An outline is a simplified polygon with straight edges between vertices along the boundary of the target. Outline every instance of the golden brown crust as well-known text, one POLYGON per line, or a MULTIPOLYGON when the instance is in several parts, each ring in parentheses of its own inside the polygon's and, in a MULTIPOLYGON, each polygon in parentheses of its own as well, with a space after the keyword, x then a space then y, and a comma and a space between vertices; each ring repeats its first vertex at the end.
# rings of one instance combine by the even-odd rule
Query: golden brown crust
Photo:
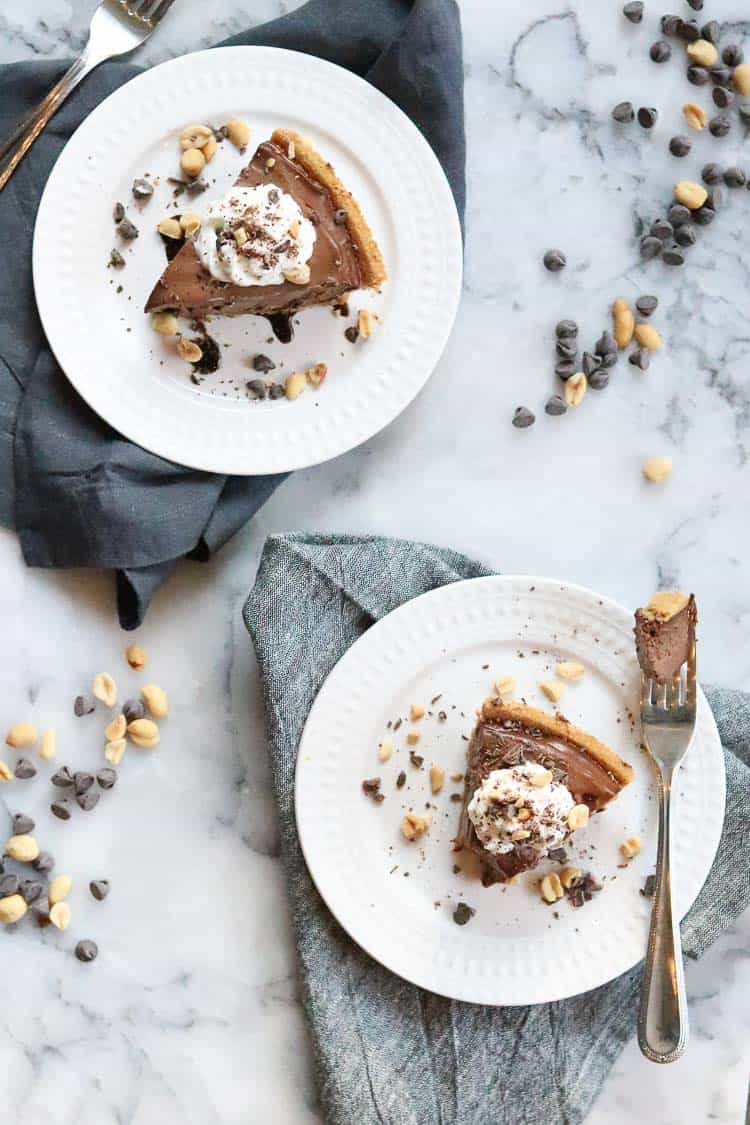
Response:
POLYGON ((325 161, 304 137, 291 130, 275 129, 270 140, 287 153, 293 144, 294 159, 307 173, 326 188, 338 208, 345 210, 347 214, 347 228, 357 252, 362 276, 362 288, 379 288, 387 278, 384 262, 379 248, 357 202, 337 176, 331 164, 325 161))
POLYGON ((549 735, 559 737, 581 747, 589 756, 597 761, 623 786, 629 784, 633 777, 633 768, 621 759, 610 747, 586 732, 576 727, 561 715, 553 715, 535 708, 516 702, 505 702, 496 698, 490 698, 482 705, 481 716, 485 721, 499 722, 510 720, 519 722, 526 726, 536 728, 549 735))

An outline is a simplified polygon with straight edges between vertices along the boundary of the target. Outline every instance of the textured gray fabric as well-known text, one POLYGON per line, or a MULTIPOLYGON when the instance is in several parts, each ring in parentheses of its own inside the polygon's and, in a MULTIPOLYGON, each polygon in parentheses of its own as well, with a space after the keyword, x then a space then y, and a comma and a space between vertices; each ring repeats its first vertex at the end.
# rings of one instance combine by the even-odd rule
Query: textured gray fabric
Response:
MULTIPOLYGON (((306 869, 294 827, 293 774, 299 738, 315 695, 336 661, 369 626, 406 600, 443 584, 489 573, 482 566, 456 553, 420 544, 377 538, 301 535, 269 538, 244 615, 257 654, 264 693, 267 730, 298 953, 302 995, 315 1047, 321 1102, 332 1125, 571 1125, 582 1121, 621 1048, 633 1032, 641 972, 640 967, 590 993, 562 1002, 523 1008, 491 1008, 449 1001, 414 987, 387 972, 349 939, 320 900, 306 869)), ((697 957, 750 901, 747 842, 750 830, 750 695, 712 689, 708 694, 724 744, 728 786, 727 815, 719 851, 709 879, 683 926, 686 954, 697 957)))
MULTIPOLYGON (((120 621, 126 629, 141 623, 153 593, 169 577, 181 556, 205 560, 253 516, 286 475, 233 478, 191 470, 162 459, 129 442, 96 416, 63 376, 44 337, 34 303, 31 270, 32 229, 41 193, 64 143, 100 101, 141 70, 130 62, 114 61, 103 65, 87 78, 53 118, 0 196, 0 247, 11 267, 0 271, 0 521, 16 527, 27 564, 46 567, 115 567, 120 621)), ((414 120, 444 166, 463 220, 465 145, 460 21, 455 0, 311 0, 293 13, 225 41, 229 44, 276 46, 317 55, 354 71, 384 92, 414 120)), ((35 61, 0 66, 0 139, 39 102, 69 64, 35 61)))

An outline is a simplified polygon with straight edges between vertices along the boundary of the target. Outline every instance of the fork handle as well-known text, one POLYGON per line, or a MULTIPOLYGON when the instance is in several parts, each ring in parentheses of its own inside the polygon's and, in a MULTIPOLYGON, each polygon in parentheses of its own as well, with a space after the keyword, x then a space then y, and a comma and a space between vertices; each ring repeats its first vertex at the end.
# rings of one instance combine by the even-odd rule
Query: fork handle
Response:
POLYGON ((88 45, 59 81, 52 88, 32 113, 20 124, 9 138, 0 147, 0 192, 4 188, 18 165, 55 112, 84 77, 102 60, 92 55, 88 45))
POLYGON ((659 807, 659 833, 655 891, 638 1019, 638 1043, 644 1056, 654 1062, 669 1063, 680 1057, 687 1046, 689 1027, 679 920, 674 919, 670 867, 670 826, 674 771, 667 774, 660 770, 659 807))

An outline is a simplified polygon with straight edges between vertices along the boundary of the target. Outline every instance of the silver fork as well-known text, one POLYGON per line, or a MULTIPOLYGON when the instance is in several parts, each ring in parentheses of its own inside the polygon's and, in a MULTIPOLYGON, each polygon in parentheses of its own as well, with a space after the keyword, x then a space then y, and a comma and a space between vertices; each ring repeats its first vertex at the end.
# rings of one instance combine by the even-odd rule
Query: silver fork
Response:
POLYGON ((174 0, 101 0, 90 22, 88 41, 81 54, 33 112, 0 147, 0 191, 4 188, 19 163, 55 112, 76 86, 96 67, 108 59, 128 53, 141 45, 165 16, 174 0))
POLYGON ((641 690, 641 719, 644 742, 659 770, 659 832, 655 889, 638 1021, 638 1040, 641 1051, 652 1062, 669 1063, 679 1058, 687 1046, 689 1030, 679 919, 674 917, 670 868, 670 832, 673 791, 677 773, 691 743, 696 721, 696 656, 694 643, 688 661, 674 681, 663 684, 643 676, 641 690))

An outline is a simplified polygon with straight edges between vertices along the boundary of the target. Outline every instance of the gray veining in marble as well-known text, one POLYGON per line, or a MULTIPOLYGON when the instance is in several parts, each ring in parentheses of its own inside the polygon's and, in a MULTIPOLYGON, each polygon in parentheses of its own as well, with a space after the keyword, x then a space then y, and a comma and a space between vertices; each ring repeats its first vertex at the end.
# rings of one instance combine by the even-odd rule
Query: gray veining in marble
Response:
MULTIPOLYGON (((465 291, 457 326, 433 380, 400 419, 358 451, 288 480, 258 517, 209 567, 186 563, 155 603, 139 639, 152 655, 152 676, 170 690, 173 713, 158 753, 132 754, 118 787, 87 820, 45 827, 44 839, 74 878, 75 934, 98 939, 102 956, 92 967, 77 964, 63 935, 24 928, 4 937, 0 1013, 3 1102, 14 1125, 241 1125, 266 1121, 290 1125, 319 1121, 304 1026, 295 994, 294 965, 253 660, 239 614, 265 534, 299 528, 382 532, 450 543, 507 571, 559 575, 635 605, 659 582, 691 587, 702 605, 702 678, 750 689, 750 594, 746 508, 750 475, 750 332, 747 325, 749 192, 733 192, 680 271, 638 261, 637 236, 666 207, 676 178, 696 178, 707 160, 750 165, 746 132, 737 126, 725 141, 695 134, 691 156, 679 161, 667 153, 668 137, 685 130, 678 107, 690 98, 708 103, 707 93, 686 85, 677 56, 660 68, 647 60, 661 11, 650 4, 639 28, 624 21, 617 0, 529 0, 522 5, 463 0, 470 169, 465 291), (621 362, 609 387, 560 420, 544 417, 542 404, 554 390, 551 327, 563 315, 576 317, 590 346, 605 326, 611 299, 658 293, 661 304, 653 319, 666 343, 646 375, 621 362), (611 106, 623 99, 660 108, 653 133, 611 123, 611 106), (675 476, 659 489, 642 482, 639 464, 654 453, 673 456, 675 476), (539 264, 550 245, 565 250, 569 268, 552 277, 539 264), (521 433, 508 424, 521 402, 537 412, 537 426, 521 433), (99 905, 82 889, 92 877, 110 877, 114 890, 99 905)), ((117 671, 124 691, 138 680, 124 665, 108 576, 25 571, 12 535, 0 535, 5 661, 2 723, 28 715, 58 728, 59 759, 75 766, 89 760, 100 730, 72 717, 70 699, 103 667, 117 671)), ((590 1125, 737 1123, 743 1118, 750 1065, 750 918, 746 915, 700 963, 686 967, 694 1037, 688 1057, 668 1069, 645 1063, 632 1043, 618 1061, 589 1119, 590 1125)), ((58 57, 81 46, 92 2, 5 0, 0 10, 0 61, 58 57)), ((151 63, 209 44, 246 26, 248 5, 238 0, 180 0, 141 56, 151 63)), ((716 18, 747 38, 750 26, 739 0, 708 0, 700 19, 716 18)), ((48 791, 37 782, 24 805, 47 826, 48 791)), ((296 6, 274 0, 255 0, 251 18, 259 22, 296 6)))

